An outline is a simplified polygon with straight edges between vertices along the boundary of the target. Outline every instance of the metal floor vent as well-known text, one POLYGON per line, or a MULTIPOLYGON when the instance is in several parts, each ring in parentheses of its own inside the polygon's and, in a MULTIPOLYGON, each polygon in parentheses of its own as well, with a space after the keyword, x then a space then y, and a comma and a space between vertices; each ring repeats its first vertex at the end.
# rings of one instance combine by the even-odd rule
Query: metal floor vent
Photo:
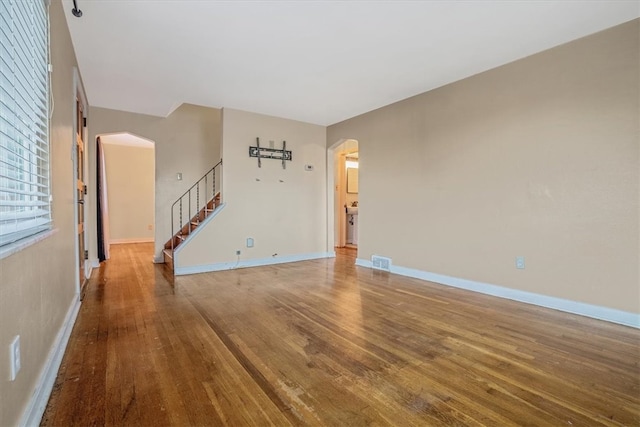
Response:
POLYGON ((374 255, 371 257, 373 268, 379 270, 390 271, 391 262, 390 258, 374 255))

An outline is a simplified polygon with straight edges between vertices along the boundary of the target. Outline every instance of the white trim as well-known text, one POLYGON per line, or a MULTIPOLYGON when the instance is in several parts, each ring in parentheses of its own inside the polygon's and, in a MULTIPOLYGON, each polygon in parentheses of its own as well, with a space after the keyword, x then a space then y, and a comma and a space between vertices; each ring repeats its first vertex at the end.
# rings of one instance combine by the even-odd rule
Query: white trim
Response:
POLYGON ((77 294, 76 294, 62 325, 50 350, 29 402, 19 422, 19 426, 34 426, 39 425, 47 405, 63 357, 76 319, 80 308, 81 303, 77 294))
POLYGON ((371 261, 363 259, 357 258, 356 257, 355 265, 367 268, 373 268, 373 265, 371 261))
POLYGON ((133 238, 115 239, 111 239, 109 242, 110 245, 119 244, 140 243, 151 243, 155 242, 153 237, 148 237, 150 238, 133 238))
MULTIPOLYGON (((615 323, 640 329, 640 314, 633 313, 585 303, 513 289, 495 285, 433 273, 410 268, 392 265, 390 271, 392 273, 476 292, 544 307, 615 323)), ((371 261, 356 258, 356 265, 369 268, 373 267, 371 261)))
POLYGON ((30 246, 35 244, 52 236, 58 232, 58 228, 44 231, 13 243, 3 246, 0 250, 0 260, 8 257, 16 253, 25 249, 30 246))
POLYGON ((327 204, 326 227, 326 238, 327 250, 336 246, 335 237, 336 233, 335 202, 336 189, 335 176, 335 151, 346 139, 341 139, 333 144, 327 149, 326 166, 326 200, 327 204))
POLYGON ((291 255, 280 257, 274 257, 258 259, 242 260, 212 264, 182 267, 175 267, 175 274, 176 276, 235 269, 270 265, 302 261, 325 258, 331 258, 335 257, 335 251, 329 252, 322 252, 291 255))
MULTIPOLYGON (((93 259, 89 261, 89 262, 91 269, 91 270, 95 268, 99 268, 100 264, 100 261, 96 258, 93 259)), ((90 270, 89 277, 90 277, 91 272, 90 270)))

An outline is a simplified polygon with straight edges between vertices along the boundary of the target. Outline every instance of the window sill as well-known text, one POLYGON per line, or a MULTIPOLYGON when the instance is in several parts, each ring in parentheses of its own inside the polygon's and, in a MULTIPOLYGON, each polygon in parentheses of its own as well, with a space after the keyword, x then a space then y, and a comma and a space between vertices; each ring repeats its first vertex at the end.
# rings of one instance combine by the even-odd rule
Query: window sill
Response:
POLYGON ((14 243, 5 246, 0 249, 0 260, 4 259, 37 243, 44 240, 57 233, 59 229, 51 229, 26 238, 14 243))

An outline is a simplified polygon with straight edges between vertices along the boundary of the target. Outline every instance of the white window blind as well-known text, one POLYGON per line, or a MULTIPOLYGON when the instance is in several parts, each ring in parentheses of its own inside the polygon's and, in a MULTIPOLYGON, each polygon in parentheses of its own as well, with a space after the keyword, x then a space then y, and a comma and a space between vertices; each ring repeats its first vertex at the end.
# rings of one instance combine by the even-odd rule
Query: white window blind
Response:
POLYGON ((48 74, 48 20, 45 0, 0 0, 0 247, 49 229, 51 225, 48 126, 49 79, 48 74))

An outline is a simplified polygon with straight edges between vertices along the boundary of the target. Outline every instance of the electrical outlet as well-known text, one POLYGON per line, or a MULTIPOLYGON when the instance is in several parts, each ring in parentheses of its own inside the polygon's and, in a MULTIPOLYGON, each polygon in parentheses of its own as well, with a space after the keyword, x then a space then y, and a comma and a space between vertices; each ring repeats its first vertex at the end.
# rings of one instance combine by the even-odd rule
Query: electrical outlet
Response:
POLYGON ((241 250, 236 250, 236 255, 239 255, 237 256, 241 255, 241 250))
POLYGON ((20 336, 18 334, 11 343, 10 346, 10 381, 14 381, 16 379, 17 375, 21 368, 20 340, 20 336))
POLYGON ((148 230, 151 231, 153 230, 153 225, 151 224, 148 225, 148 230))
POLYGON ((254 239, 252 238, 247 238, 246 241, 246 246, 247 248, 251 248, 254 247, 254 239))
POLYGON ((525 258, 522 256, 517 256, 516 259, 516 268, 519 269, 524 269, 525 267, 525 258))

